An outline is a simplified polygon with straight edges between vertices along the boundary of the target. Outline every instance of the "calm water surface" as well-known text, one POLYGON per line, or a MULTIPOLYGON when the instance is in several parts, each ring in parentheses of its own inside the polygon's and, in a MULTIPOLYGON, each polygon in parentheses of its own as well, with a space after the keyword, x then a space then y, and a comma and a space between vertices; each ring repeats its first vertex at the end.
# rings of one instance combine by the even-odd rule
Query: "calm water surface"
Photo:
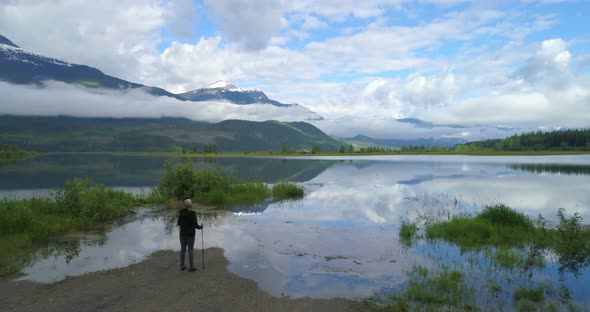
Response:
MULTIPOLYGON (((205 225, 205 247, 221 247, 230 261, 230 270, 241 276, 255 280, 263 290, 278 296, 282 294, 294 297, 364 297, 381 290, 392 291, 402 289, 407 281, 407 273, 416 263, 434 268, 444 264, 466 273, 468 283, 477 287, 490 279, 506 288, 544 283, 564 285, 569 288, 574 302, 590 306, 590 276, 586 267, 581 268, 579 278, 570 273, 560 274, 557 259, 546 254, 546 266, 526 273, 489 268, 492 264, 482 253, 461 251, 453 245, 420 243, 408 249, 399 243, 398 232, 402 221, 446 219, 455 214, 477 211, 487 204, 504 203, 535 217, 540 214, 555 223, 557 208, 565 208, 567 214, 580 213, 587 225, 590 220, 590 155, 577 156, 513 157, 424 156, 332 157, 305 159, 234 158, 190 159, 196 166, 224 168, 242 179, 262 180, 270 184, 285 179, 303 184, 307 195, 301 201, 266 204, 203 216, 205 225)), ((103 269, 126 266, 140 261, 155 250, 178 249, 178 234, 173 222, 175 218, 149 209, 141 209, 135 214, 106 230, 57 242, 40 251, 23 273, 23 279, 48 282, 103 269)), ((166 158, 122 157, 107 155, 49 155, 0 168, 0 197, 18 197, 43 196, 69 178, 82 177, 136 193, 149 191, 158 181, 164 162, 183 160, 166 158)), ((511 302, 511 293, 507 291, 498 296, 507 302, 511 302)), ((486 304, 486 298, 478 298, 480 304, 486 304)))

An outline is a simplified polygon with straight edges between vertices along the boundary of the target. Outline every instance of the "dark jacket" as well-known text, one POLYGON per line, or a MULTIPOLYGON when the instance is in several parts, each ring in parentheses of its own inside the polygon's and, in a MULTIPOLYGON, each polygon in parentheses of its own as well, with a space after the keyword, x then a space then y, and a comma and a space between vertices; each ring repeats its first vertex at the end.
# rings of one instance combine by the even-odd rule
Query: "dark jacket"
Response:
POLYGON ((184 207, 179 213, 177 225, 180 226, 180 236, 195 236, 195 229, 202 229, 202 226, 198 225, 197 217, 195 212, 184 207))

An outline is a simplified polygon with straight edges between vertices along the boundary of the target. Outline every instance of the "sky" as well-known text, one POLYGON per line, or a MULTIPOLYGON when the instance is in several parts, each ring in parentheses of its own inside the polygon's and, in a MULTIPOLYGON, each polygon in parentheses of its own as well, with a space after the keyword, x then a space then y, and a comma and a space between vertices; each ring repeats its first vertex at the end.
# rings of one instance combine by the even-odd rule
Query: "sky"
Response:
POLYGON ((590 127, 590 1, 547 1, 375 0, 203 0, 153 1, 147 0, 87 1, 75 0, 29 1, 0 0, 0 32, 21 47, 41 54, 95 67, 110 75, 152 86, 158 86, 176 93, 204 87, 217 80, 225 80, 239 87, 261 89, 270 97, 285 103, 298 103, 323 116, 326 120, 314 123, 330 134, 346 137, 361 134, 384 138, 419 136, 456 137, 471 139, 500 136, 531 129, 574 128, 590 127), (434 126, 426 128, 397 121, 402 118, 416 118, 432 122, 434 126))

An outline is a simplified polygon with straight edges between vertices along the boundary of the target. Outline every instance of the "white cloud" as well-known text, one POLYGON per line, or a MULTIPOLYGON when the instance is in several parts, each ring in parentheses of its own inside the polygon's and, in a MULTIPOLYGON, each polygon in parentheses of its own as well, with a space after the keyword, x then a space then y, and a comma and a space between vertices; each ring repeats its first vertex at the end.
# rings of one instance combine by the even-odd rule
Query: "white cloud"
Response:
POLYGON ((232 41, 237 43, 243 47, 250 50, 259 50, 265 48, 272 37, 279 32, 283 23, 282 14, 284 9, 283 5, 283 1, 271 0, 237 1, 233 0, 206 0, 205 3, 209 7, 213 17, 218 23, 220 28, 228 37, 232 41))
POLYGON ((572 75, 570 64, 572 58, 571 54, 567 49, 567 43, 559 38, 543 41, 536 50, 536 53, 530 57, 524 67, 517 71, 516 75, 533 86, 538 85, 545 86, 546 83, 560 88, 571 84, 575 79, 572 75))
MULTIPOLYGON (((587 67, 590 57, 574 55, 575 38, 556 38, 538 42, 526 42, 527 36, 552 26, 559 19, 554 15, 540 15, 533 12, 521 13, 502 10, 502 4, 479 3, 458 7, 452 6, 463 1, 447 0, 422 1, 418 4, 402 0, 306 0, 206 1, 205 6, 199 8, 191 1, 112 0, 95 2, 78 0, 28 1, 1 1, 0 8, 0 30, 16 43, 35 52, 97 67, 109 74, 133 81, 163 87, 174 92, 182 92, 205 86, 218 79, 228 80, 240 86, 261 88, 272 97, 283 102, 304 104, 325 117, 344 121, 354 115, 356 121, 339 123, 363 134, 363 129, 378 136, 395 135, 399 132, 429 134, 408 124, 391 126, 394 118, 415 117, 441 123, 466 123, 476 127, 465 131, 476 137, 481 123, 511 125, 522 123, 528 126, 588 126, 589 91, 587 67), (189 39, 200 13, 209 14, 219 27, 215 35, 185 41, 174 38, 169 46, 158 48, 162 41, 162 29, 189 39), (418 5, 429 2, 444 7, 441 15, 429 18, 420 15, 418 5), (332 31, 334 26, 352 20, 351 31, 332 31), (316 39, 312 31, 322 28, 331 33, 327 39, 316 39), (406 14, 410 22, 399 22, 398 15, 406 14)), ((438 129, 432 135, 458 135, 457 129, 438 129)), ((210 112, 211 116, 223 113, 233 116, 231 111, 210 112)))
POLYGON ((293 79, 313 79, 319 76, 318 70, 314 65, 311 59, 298 52, 276 46, 271 46, 259 51, 240 51, 239 48, 223 47, 221 36, 211 38, 201 38, 197 44, 183 44, 175 42, 160 55, 152 64, 160 74, 150 76, 145 83, 162 86, 176 92, 182 92, 205 86, 216 80, 222 79, 236 83, 261 80, 272 81, 287 81, 293 79))
POLYGON ((65 115, 77 117, 112 117, 116 118, 135 117, 146 118, 177 117, 186 118, 198 121, 215 122, 230 119, 237 119, 257 121, 273 120, 288 121, 299 121, 318 117, 301 107, 278 107, 266 104, 238 105, 225 102, 199 102, 181 101, 168 97, 158 97, 148 94, 142 90, 134 89, 127 91, 120 91, 100 89, 93 89, 65 84, 60 82, 47 82, 47 87, 43 88, 25 85, 16 85, 0 82, 0 93, 3 97, 0 107, 0 114, 15 115, 29 115, 48 116, 65 115))
POLYGON ((307 30, 322 28, 324 28, 328 26, 328 24, 322 21, 316 17, 309 15, 304 18, 304 21, 301 27, 302 29, 307 30))
POLYGON ((11 2, 0 5, 0 28, 3 34, 22 47, 44 55, 60 58, 68 61, 97 67, 109 74, 132 80, 141 80, 142 60, 145 55, 153 55, 160 39, 159 35, 160 29, 166 25, 166 18, 172 16, 165 3, 143 0, 116 0, 94 1, 72 0, 40 1, 25 1, 11 2))
POLYGON ((192 38, 195 34, 195 26, 198 16, 198 12, 201 8, 198 7, 195 1, 191 0, 177 0, 170 2, 168 7, 170 24, 170 28, 172 32, 181 38, 185 39, 192 38))

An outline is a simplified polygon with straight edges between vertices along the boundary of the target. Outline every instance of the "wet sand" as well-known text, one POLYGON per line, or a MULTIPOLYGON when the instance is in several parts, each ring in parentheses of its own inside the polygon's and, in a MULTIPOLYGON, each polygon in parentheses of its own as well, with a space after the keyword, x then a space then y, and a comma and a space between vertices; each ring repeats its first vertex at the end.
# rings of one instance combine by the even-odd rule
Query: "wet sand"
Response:
MULTIPOLYGON (((51 284, 42 284, 25 281, 15 282, 8 278, 0 279, 0 310, 6 311, 189 311, 352 311, 352 302, 344 299, 292 299, 285 297, 280 298, 274 297, 260 290, 254 281, 242 278, 228 271, 227 267, 229 263, 219 248, 206 249, 206 270, 199 267, 197 272, 180 271, 178 265, 178 252, 168 251, 156 252, 144 261, 127 267, 91 273, 76 277, 69 277, 62 281, 51 284)), ((200 252, 195 252, 195 259, 201 265, 200 252)))

